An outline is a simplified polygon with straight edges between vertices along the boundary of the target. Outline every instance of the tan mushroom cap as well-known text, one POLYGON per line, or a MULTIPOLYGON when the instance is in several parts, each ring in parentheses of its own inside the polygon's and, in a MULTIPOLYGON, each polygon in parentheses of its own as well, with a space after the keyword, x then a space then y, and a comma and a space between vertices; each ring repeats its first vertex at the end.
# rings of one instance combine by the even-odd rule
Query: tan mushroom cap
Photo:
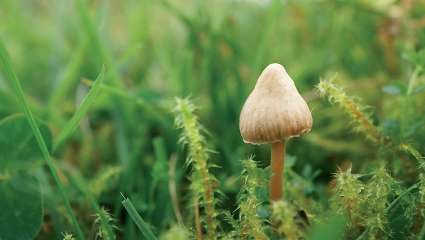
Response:
POLYGON ((282 65, 274 63, 267 66, 258 79, 254 89, 247 99, 242 109, 240 116, 240 131, 244 142, 254 144, 261 144, 279 142, 285 139, 298 136, 309 131, 312 126, 312 117, 308 106, 297 90, 295 84, 282 65))

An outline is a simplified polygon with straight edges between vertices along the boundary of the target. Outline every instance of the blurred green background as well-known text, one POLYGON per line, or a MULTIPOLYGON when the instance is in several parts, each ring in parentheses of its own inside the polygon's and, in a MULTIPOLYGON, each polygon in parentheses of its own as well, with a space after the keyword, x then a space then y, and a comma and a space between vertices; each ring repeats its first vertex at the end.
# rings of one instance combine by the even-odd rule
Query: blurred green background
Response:
MULTIPOLYGON (((424 153, 425 127, 425 94, 420 91, 425 82, 420 76, 414 88, 419 92, 406 103, 404 97, 411 75, 425 64, 425 53, 420 51, 425 45, 425 2, 410 0, 304 0, 300 1, 246 0, 167 0, 107 0, 83 1, 49 0, 1 0, 0 5, 0 33, 11 56, 12 63, 36 117, 46 123, 56 138, 75 111, 103 66, 107 73, 99 95, 75 133, 52 154, 60 166, 80 173, 90 185, 99 203, 111 213, 123 239, 137 239, 138 233, 121 206, 121 193, 130 197, 156 234, 161 234, 176 222, 169 192, 169 163, 175 163, 175 178, 180 205, 185 213, 188 191, 188 170, 185 166, 186 152, 178 142, 180 132, 175 129, 172 111, 175 97, 189 97, 198 108, 199 120, 208 131, 207 142, 215 152, 211 155, 212 163, 219 166, 211 171, 218 177, 220 190, 224 193, 221 208, 233 211, 236 207, 236 196, 239 191, 239 177, 242 169, 241 160, 253 155, 261 167, 269 166, 269 146, 253 146, 242 143, 238 125, 240 109, 262 70, 270 63, 281 63, 292 77, 300 92, 309 104, 315 122, 311 133, 290 141, 287 150, 294 171, 312 183, 311 189, 303 189, 306 195, 326 203, 328 197, 327 186, 338 166, 351 162, 355 172, 365 171, 382 159, 381 150, 351 129, 349 118, 340 110, 320 98, 315 88, 321 78, 335 77, 350 95, 358 96, 363 104, 370 106, 374 123, 397 142, 408 142, 424 153)), ((64 232, 73 230, 70 225, 64 223, 63 208, 48 174, 37 166, 33 168, 41 182, 45 199, 44 223, 38 239, 57 239, 64 232)), ((94 213, 79 193, 65 180, 66 187, 79 220, 88 233, 93 230, 94 213)), ((4 76, 0 76, 0 117, 4 118, 21 110, 4 76)), ((399 162, 387 160, 396 175, 401 168, 399 162)), ((404 176, 408 183, 415 180, 404 176)))

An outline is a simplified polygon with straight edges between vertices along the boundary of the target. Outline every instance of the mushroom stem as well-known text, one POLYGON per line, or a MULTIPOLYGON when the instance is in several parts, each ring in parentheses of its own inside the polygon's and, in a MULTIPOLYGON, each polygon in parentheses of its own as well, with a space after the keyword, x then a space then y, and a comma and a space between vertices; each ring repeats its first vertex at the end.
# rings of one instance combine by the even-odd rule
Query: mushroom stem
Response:
POLYGON ((282 194, 283 186, 282 188, 283 170, 284 166, 285 148, 285 141, 281 141, 283 142, 277 142, 272 144, 271 159, 271 165, 272 175, 270 181, 269 190, 270 188, 270 202, 278 201, 282 198, 282 194))

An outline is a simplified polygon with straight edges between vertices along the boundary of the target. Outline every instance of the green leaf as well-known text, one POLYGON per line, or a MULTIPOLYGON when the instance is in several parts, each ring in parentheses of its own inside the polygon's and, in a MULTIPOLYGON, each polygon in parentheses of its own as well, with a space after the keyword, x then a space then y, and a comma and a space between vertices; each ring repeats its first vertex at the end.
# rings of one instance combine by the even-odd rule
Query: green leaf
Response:
MULTIPOLYGON (((37 144, 37 142, 32 132, 30 125, 24 115, 20 114, 16 114, 5 118, 0 121, 0 167, 1 171, 9 171, 27 168, 33 165, 37 161, 42 159, 42 154, 37 144)), ((42 136, 43 136, 49 149, 51 148, 52 137, 48 126, 40 122, 38 122, 42 136)))
POLYGON ((103 81, 105 72, 103 66, 102 69, 95 81, 90 90, 81 103, 77 111, 76 111, 71 119, 65 126, 57 138, 55 142, 54 149, 61 145, 68 137, 72 135, 77 128, 81 120, 85 115, 88 111, 90 107, 94 102, 99 93, 102 81, 103 81))
POLYGON ((314 226, 313 227, 309 233, 307 239, 312 240, 321 240, 336 239, 334 240, 344 239, 344 232, 347 220, 346 216, 344 215, 336 214, 331 216, 328 220, 314 226))
POLYGON ((1 208, 0 221, 0 239, 12 239, 21 240, 34 239, 41 227, 43 214, 42 205, 42 199, 40 185, 36 178, 26 174, 21 173, 12 178, 0 180, 0 204, 1 208))
POLYGON ((122 203, 133 221, 137 226, 140 231, 146 239, 151 240, 155 240, 157 239, 150 228, 150 227, 143 219, 137 211, 130 199, 123 196, 124 198, 123 202, 122 203))

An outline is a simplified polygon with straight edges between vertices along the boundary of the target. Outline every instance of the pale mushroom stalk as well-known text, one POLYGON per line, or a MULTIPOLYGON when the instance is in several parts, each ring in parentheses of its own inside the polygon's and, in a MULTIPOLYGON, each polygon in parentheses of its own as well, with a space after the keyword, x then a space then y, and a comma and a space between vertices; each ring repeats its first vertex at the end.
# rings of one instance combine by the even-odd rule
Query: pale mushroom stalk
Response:
POLYGON ((297 137, 309 131, 312 126, 312 117, 308 105, 298 92, 293 81, 282 65, 274 63, 267 66, 258 79, 254 89, 250 94, 243 107, 240 116, 240 131, 244 142, 252 144, 272 144, 271 163, 271 168, 272 174, 269 185, 270 201, 273 202, 281 199, 283 190, 283 172, 286 141, 293 137, 297 137))
POLYGON ((271 179, 269 184, 270 194, 270 200, 275 201, 279 200, 282 198, 283 186, 283 174, 285 154, 285 149, 286 143, 287 142, 283 141, 281 142, 277 142, 272 144, 271 157, 271 168, 272 174, 271 179))

